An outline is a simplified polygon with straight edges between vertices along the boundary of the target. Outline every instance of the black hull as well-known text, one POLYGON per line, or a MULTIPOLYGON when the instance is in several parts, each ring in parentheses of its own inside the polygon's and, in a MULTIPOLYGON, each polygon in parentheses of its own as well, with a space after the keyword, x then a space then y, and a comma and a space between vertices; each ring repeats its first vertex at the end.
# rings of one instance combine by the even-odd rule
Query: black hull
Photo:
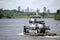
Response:
POLYGON ((33 33, 35 34, 28 33, 24 33, 24 35, 36 36, 57 36, 57 34, 55 33, 33 33))

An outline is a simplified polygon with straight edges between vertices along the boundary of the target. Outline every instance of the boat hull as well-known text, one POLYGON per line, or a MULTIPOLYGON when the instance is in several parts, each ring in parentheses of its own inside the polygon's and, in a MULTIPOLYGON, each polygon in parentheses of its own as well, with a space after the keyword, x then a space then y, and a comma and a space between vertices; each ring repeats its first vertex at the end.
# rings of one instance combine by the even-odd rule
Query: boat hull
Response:
POLYGON ((24 33, 24 35, 36 36, 57 36, 57 34, 55 33, 51 33, 47 32, 49 33, 24 33))

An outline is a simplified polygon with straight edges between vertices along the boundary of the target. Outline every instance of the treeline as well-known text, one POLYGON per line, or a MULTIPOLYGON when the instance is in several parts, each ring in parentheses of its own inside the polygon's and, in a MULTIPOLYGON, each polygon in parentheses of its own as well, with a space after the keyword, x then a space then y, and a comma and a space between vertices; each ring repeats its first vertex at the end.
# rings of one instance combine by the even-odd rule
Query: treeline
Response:
POLYGON ((26 12, 14 10, 6 10, 0 9, 0 18, 25 18, 30 16, 31 15, 35 15, 35 12, 26 12))
POLYGON ((18 18, 18 17, 26 15, 27 14, 22 14, 25 12, 21 12, 14 10, 6 10, 0 9, 0 18, 18 18))
POLYGON ((56 20, 60 20, 60 10, 57 10, 55 17, 56 20))
MULTIPOLYGON (((6 10, 0 9, 0 18, 29 18, 31 14, 32 15, 35 15, 37 13, 33 12, 27 12, 14 10, 6 10)), ((43 17, 51 18, 56 14, 54 13, 39 13, 39 15, 43 17), (49 14, 49 15, 48 16, 48 14, 49 14)))

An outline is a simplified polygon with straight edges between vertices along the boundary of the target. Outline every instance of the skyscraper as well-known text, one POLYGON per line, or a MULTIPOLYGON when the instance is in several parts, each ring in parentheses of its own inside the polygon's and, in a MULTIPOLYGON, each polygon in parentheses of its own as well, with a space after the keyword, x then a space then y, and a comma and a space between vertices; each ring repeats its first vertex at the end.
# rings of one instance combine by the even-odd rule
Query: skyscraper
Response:
POLYGON ((28 12, 29 12, 29 7, 27 7, 25 11, 28 12))
POLYGON ((46 7, 43 7, 43 12, 46 13, 46 7))
POLYGON ((50 10, 48 8, 47 13, 50 13, 50 10))
POLYGON ((21 6, 18 6, 18 10, 19 12, 21 8, 19 7, 21 6))
POLYGON ((37 9, 37 13, 39 13, 39 9, 37 9))
POLYGON ((48 8, 47 13, 48 17, 50 14, 50 10, 48 8))

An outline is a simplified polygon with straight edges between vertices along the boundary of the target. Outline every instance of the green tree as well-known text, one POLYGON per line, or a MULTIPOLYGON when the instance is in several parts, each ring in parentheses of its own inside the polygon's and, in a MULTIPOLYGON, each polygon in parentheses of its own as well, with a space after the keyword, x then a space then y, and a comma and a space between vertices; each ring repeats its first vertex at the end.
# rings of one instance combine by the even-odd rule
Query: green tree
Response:
POLYGON ((57 12, 55 16, 55 19, 60 20, 60 10, 57 10, 57 12))

